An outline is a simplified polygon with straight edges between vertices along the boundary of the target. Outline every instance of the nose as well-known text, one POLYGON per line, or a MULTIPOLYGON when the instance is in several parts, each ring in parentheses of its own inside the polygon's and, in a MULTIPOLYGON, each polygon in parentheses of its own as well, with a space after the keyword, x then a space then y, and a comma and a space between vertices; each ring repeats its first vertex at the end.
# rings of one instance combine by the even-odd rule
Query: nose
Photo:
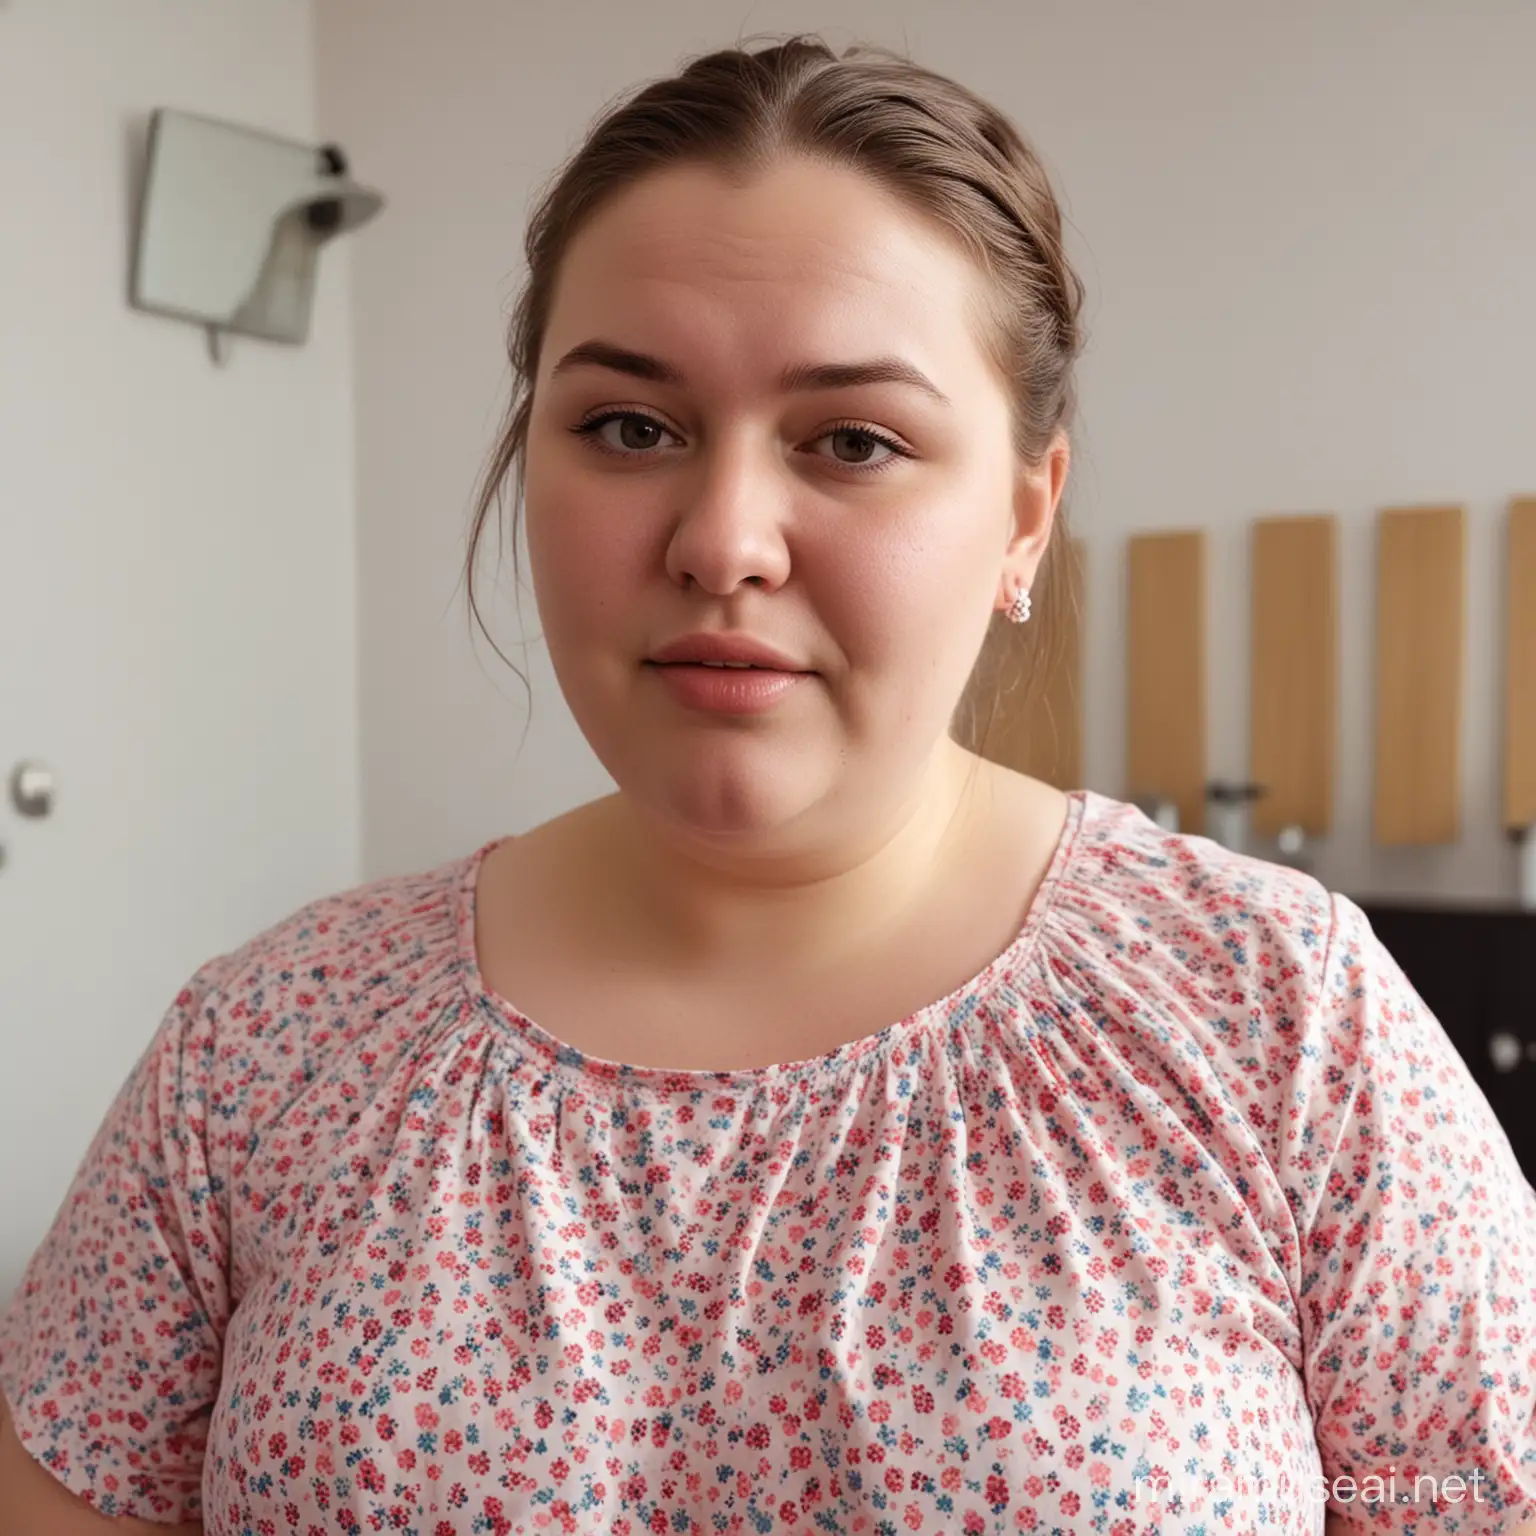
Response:
POLYGON ((774 590, 786 581, 791 564, 785 533, 791 492, 785 477, 759 448, 737 441, 700 454, 693 473, 679 485, 684 503, 678 512, 667 550, 667 570, 684 587, 693 584, 712 595, 731 596, 743 582, 774 590))

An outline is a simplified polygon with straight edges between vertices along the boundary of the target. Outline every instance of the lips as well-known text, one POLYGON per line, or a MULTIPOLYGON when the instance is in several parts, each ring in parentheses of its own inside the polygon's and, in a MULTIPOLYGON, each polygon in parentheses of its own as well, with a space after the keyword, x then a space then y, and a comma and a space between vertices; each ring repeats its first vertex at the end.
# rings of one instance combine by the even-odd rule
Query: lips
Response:
POLYGON ((692 666, 696 665, 721 670, 782 670, 760 668, 756 664, 741 662, 709 661, 699 662, 679 662, 663 663, 670 666, 692 666))
POLYGON ((807 684, 810 673, 754 666, 734 667, 683 662, 654 665, 650 669, 674 702, 697 714, 726 715, 756 715, 771 711, 792 693, 807 684))
POLYGON ((655 665, 710 665, 712 670, 764 670, 785 673, 801 673, 812 670, 801 666, 787 653, 756 637, 730 632, 696 632, 663 645, 648 658, 655 665))

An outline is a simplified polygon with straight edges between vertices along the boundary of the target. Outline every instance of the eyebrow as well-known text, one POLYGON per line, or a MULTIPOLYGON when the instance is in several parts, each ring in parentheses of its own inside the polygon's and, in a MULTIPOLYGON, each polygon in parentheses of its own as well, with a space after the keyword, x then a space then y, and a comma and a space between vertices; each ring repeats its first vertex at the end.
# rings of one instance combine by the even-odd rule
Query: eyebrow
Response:
MULTIPOLYGON (((893 355, 843 363, 798 363, 786 369, 780 379, 780 388, 785 392, 854 387, 860 385, 887 383, 906 384, 927 394, 946 407, 952 403, 925 374, 911 364, 893 355)), ((551 377, 580 366, 596 366, 652 382, 682 387, 687 383, 681 370, 662 359, 595 338, 574 346, 552 367, 551 377)))

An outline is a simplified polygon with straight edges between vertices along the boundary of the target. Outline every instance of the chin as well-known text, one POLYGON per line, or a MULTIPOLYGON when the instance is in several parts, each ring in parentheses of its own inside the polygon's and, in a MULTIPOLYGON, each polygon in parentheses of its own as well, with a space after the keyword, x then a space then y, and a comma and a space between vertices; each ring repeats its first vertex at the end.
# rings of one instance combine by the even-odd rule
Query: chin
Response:
POLYGON ((636 804, 680 833, 713 842, 730 843, 782 831, 817 806, 829 786, 807 774, 803 755, 798 763, 783 761, 785 754, 760 742, 744 740, 693 748, 685 760, 662 764, 652 760, 637 774, 614 778, 636 804))

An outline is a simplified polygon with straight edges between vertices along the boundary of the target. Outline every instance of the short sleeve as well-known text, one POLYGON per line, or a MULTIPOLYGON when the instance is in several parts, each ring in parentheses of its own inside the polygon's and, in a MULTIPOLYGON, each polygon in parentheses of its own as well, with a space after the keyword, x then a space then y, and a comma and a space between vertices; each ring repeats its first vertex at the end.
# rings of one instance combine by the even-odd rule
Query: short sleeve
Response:
POLYGON ((1299 1291, 1305 1382, 1324 1474, 1318 1497, 1361 1530, 1408 1535, 1508 1533, 1536 1514, 1536 1195, 1467 1066, 1356 906, 1337 896, 1314 1020, 1302 1048, 1281 1170, 1301 1242, 1299 1291))
POLYGON ((22 1444, 58 1481, 102 1514, 172 1523, 200 1519, 202 1466, 206 1432, 220 1380, 222 1339, 229 1307, 227 1274, 228 1230, 222 1187, 209 1168, 206 1115, 214 1054, 213 1001, 219 961, 203 967, 176 999, 108 1111, 51 1226, 0 1322, 0 1381, 22 1444))

